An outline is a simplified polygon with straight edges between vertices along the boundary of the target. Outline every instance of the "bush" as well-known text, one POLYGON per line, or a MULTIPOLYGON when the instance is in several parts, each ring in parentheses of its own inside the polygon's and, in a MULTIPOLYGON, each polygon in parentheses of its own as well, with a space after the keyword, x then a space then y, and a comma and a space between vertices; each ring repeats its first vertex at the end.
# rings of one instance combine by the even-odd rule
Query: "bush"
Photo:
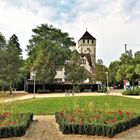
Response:
POLYGON ((122 92, 123 95, 140 95, 140 88, 137 88, 133 90, 130 89, 122 92))
MULTIPOLYGON (((36 83, 35 88, 35 92, 42 93, 45 91, 46 93, 46 91, 49 92, 65 92, 65 90, 73 90, 73 84, 67 84, 59 83, 45 84, 45 90, 42 90, 42 84, 36 83)), ((78 84, 78 88, 77 91, 80 92, 78 91, 83 92, 85 90, 89 90, 93 92, 98 90, 98 85, 96 84, 80 84, 79 86, 78 84)), ((34 86, 33 81, 30 81, 28 84, 28 88, 25 90, 29 93, 33 93, 34 91, 34 86)))
POLYGON ((48 90, 44 90, 46 89, 42 90, 44 89, 39 89, 38 88, 37 93, 41 93, 40 94, 51 92, 48 90))
POLYGON ((93 124, 89 123, 90 124, 81 124, 69 123, 65 122, 63 118, 64 116, 60 113, 55 113, 56 122, 60 125, 59 126, 60 130, 64 133, 62 134, 80 134, 93 135, 102 136, 106 136, 111 138, 112 137, 118 133, 122 132, 130 128, 139 124, 140 124, 140 114, 135 115, 131 118, 127 120, 124 120, 116 122, 113 124, 95 124, 97 123, 93 124))
POLYGON ((22 114, 17 114, 17 118, 18 117, 23 121, 19 124, 7 126, 0 126, 0 138, 15 137, 13 136, 18 137, 24 135, 30 124, 30 123, 33 119, 33 113, 20 113, 22 114))

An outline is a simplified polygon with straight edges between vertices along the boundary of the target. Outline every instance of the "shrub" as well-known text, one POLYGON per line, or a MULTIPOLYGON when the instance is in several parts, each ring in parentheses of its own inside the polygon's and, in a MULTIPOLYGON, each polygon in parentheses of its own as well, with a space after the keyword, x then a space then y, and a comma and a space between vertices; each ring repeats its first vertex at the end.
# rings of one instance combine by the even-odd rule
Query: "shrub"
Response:
POLYGON ((122 92, 123 95, 140 95, 140 88, 137 88, 133 90, 130 89, 122 92))
MULTIPOLYGON (((104 118, 100 118, 100 113, 101 113, 100 111, 98 115, 97 111, 96 113, 92 115, 89 112, 89 120, 95 116, 97 116, 90 122, 86 117, 87 122, 84 119, 82 123, 79 122, 80 118, 77 117, 79 117, 84 118, 81 112, 80 111, 81 116, 79 116, 74 113, 72 115, 72 112, 68 113, 64 112, 55 113, 56 122, 60 125, 59 126, 60 130, 65 134, 81 134, 92 135, 103 136, 112 137, 117 134, 139 124, 140 124, 140 114, 138 114, 127 112, 123 112, 120 110, 117 112, 108 112, 111 116, 115 116, 118 118, 114 121, 110 116, 107 116, 103 113, 104 118), (102 121, 96 121, 98 120, 100 120, 102 119, 102 121), (68 119, 68 116, 72 116, 70 117, 68 119), (112 120, 111 122, 108 120, 112 120), (96 117, 98 118, 95 120, 96 117), (118 117, 117 115, 118 113, 118 117), (76 117, 73 117, 74 116, 76 117)), ((87 116, 87 115, 88 114, 84 115, 87 116)))
MULTIPOLYGON (((14 114, 16 118, 15 118, 17 122, 9 124, 10 123, 6 122, 5 121, 6 118, 2 121, 5 122, 4 124, 0 123, 0 138, 4 138, 11 137, 15 136, 16 137, 24 135, 26 131, 30 124, 30 123, 33 119, 33 113, 22 113, 18 114, 14 114)), ((9 116, 5 116, 7 117, 9 116)))

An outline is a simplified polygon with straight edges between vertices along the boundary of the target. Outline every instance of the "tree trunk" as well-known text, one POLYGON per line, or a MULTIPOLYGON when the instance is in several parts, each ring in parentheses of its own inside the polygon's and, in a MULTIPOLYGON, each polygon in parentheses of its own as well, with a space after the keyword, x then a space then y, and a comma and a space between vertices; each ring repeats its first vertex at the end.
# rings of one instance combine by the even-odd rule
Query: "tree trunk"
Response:
POLYGON ((12 95, 12 86, 10 81, 10 83, 9 94, 12 95))
POLYGON ((132 79, 132 88, 134 91, 134 79, 132 79))
POLYGON ((43 92, 45 89, 45 83, 43 81, 43 92))

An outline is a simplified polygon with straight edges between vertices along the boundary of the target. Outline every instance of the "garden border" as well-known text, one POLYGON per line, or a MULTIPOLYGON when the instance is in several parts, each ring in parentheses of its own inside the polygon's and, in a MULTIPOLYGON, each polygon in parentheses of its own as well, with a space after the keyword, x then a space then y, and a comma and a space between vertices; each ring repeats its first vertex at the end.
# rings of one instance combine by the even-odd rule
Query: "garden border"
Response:
POLYGON ((21 136, 25 134, 27 129, 28 129, 30 124, 33 119, 33 113, 21 113, 18 115, 25 115, 25 119, 23 123, 24 124, 12 126, 7 126, 1 127, 0 125, 0 138, 15 137, 13 136, 17 137, 21 136))
POLYGON ((55 115, 56 121, 59 125, 60 132, 61 130, 63 134, 79 134, 83 135, 84 134, 89 135, 106 136, 111 138, 117 134, 122 132, 128 129, 138 125, 139 123, 140 125, 140 114, 135 115, 134 117, 130 119, 125 121, 121 121, 113 124, 112 125, 102 124, 72 124, 64 122, 60 114, 60 112, 56 112, 55 115))

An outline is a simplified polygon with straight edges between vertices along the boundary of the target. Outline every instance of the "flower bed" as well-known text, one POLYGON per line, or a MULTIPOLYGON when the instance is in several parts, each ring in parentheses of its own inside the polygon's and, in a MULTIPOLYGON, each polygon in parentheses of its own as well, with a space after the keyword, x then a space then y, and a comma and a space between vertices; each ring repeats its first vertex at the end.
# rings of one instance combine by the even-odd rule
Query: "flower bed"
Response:
POLYGON ((56 121, 59 125, 60 130, 65 134, 80 134, 95 135, 112 137, 116 134, 126 130, 130 128, 139 124, 140 124, 140 114, 133 113, 127 112, 123 112, 120 110, 117 112, 101 112, 97 111, 90 113, 92 112, 83 112, 79 110, 71 112, 61 112, 55 113, 56 121))
POLYGON ((33 114, 31 113, 23 113, 15 114, 7 112, 6 113, 0 114, 0 138, 12 137, 14 136, 16 137, 24 135, 26 131, 30 124, 30 123, 33 119, 33 114))

